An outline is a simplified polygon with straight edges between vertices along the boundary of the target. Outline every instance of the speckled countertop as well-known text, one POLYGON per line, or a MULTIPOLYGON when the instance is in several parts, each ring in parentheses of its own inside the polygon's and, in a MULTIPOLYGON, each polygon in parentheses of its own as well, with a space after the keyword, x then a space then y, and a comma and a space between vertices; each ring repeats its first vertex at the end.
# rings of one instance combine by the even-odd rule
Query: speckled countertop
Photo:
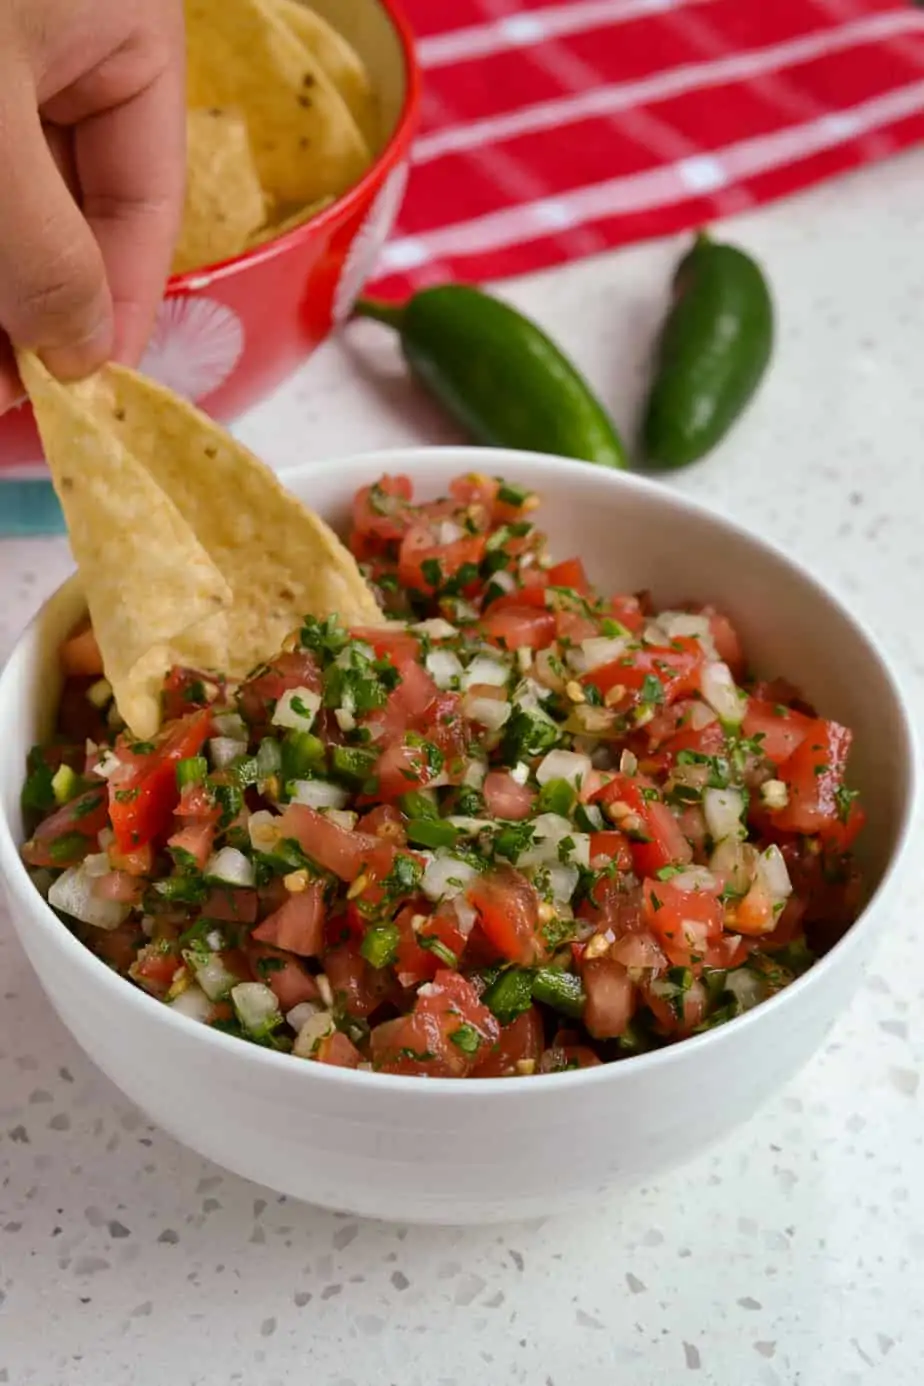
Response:
MULTIPOLYGON (((154 1129, 88 1064, 51 1013, 4 918, 0 921, 0 1382, 57 1386, 282 1386, 299 1380, 331 1386, 612 1386, 913 1386, 924 1361, 924 1185, 922 866, 884 935, 868 982, 817 1058, 773 1105, 713 1154, 633 1196, 610 1199, 583 1218, 462 1232, 361 1223, 301 1207, 203 1162, 154 1129)), ((924 367, 924 153, 920 153, 738 222, 733 231, 766 260, 780 297, 781 335, 776 365, 760 402, 723 452, 670 482, 727 510, 809 561, 873 625, 898 663, 918 713, 924 714, 924 367)), ((391 346, 372 328, 333 346, 240 428, 242 437, 275 464, 396 443, 451 440, 442 421, 402 381, 391 346)), ((623 392, 626 420, 677 246, 657 244, 512 285, 515 302, 538 314, 610 396, 623 392)), ((0 543, 0 654, 69 566, 63 540, 0 543)))

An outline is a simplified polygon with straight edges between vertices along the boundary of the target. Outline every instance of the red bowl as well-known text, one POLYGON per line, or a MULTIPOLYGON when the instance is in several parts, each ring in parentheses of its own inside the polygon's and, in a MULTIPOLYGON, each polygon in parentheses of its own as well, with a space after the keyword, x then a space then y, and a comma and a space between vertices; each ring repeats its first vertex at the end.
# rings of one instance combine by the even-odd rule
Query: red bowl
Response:
MULTIPOLYGON (((381 103, 388 140, 362 181, 307 223, 258 248, 208 268, 170 278, 141 369, 226 423, 262 399, 313 352, 334 327, 346 319, 373 269, 397 217, 404 194, 420 99, 420 77, 411 29, 396 0, 313 0, 313 7, 332 20, 365 59, 381 103)), ((42 451, 28 402, 0 418, 0 476, 43 475, 42 451)))

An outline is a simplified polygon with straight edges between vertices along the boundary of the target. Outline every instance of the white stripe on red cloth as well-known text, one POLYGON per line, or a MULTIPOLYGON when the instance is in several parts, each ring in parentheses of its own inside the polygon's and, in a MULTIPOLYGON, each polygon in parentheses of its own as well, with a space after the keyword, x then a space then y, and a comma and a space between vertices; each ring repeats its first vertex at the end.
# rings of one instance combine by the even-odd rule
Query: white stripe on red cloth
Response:
POLYGON ((420 138, 414 148, 413 162, 420 165, 450 154, 481 148, 486 144, 553 129, 585 119, 601 117, 715 85, 748 80, 799 63, 895 35, 911 33, 924 34, 924 13, 911 9, 874 15, 835 31, 829 29, 761 49, 744 51, 712 62, 689 64, 634 82, 614 84, 572 94, 504 114, 433 132, 420 138))
POLYGON ((661 13, 687 5, 712 3, 712 0, 569 0, 571 2, 419 39, 417 46, 418 59, 425 69, 434 69, 505 50, 544 42, 548 40, 661 13))
POLYGON ((920 112, 924 106, 924 80, 897 89, 839 112, 728 146, 708 156, 708 166, 699 158, 573 190, 569 193, 504 210, 417 236, 400 238, 386 247, 376 269, 377 276, 414 269, 434 259, 487 253, 548 234, 553 228, 577 226, 609 217, 646 211, 702 195, 704 184, 744 180, 848 142, 869 131, 920 112))

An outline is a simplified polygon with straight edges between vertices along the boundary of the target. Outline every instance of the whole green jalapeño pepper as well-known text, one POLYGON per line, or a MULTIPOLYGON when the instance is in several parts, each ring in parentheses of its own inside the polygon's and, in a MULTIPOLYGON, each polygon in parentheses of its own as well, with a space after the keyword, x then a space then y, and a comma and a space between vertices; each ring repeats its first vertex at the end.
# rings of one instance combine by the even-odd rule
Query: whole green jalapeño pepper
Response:
POLYGON ((448 285, 420 291, 402 307, 362 299, 355 310, 357 316, 379 320, 399 332, 403 353, 412 371, 479 444, 563 455, 614 468, 627 467, 626 450, 608 414, 580 373, 538 326, 505 303, 477 289, 462 285, 448 285))
POLYGON ((643 463, 654 469, 676 469, 700 459, 722 440, 750 403, 770 362, 774 333, 774 314, 770 291, 758 263, 736 247, 716 243, 702 233, 679 265, 674 282, 675 302, 663 326, 659 344, 655 379, 648 401, 642 428, 643 463))

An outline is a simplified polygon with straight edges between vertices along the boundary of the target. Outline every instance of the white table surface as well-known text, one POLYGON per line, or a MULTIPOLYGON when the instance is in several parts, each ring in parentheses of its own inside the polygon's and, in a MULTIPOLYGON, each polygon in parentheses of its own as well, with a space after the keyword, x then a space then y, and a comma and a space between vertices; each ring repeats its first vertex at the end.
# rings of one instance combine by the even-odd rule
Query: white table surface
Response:
MULTIPOLYGON (((824 1050, 776 1101, 719 1149, 652 1187, 601 1203, 589 1216, 483 1231, 417 1230, 340 1218, 290 1202, 204 1162, 149 1125, 82 1056, 46 1004, 4 917, 0 923, 0 1382, 87 1386, 281 1386, 303 1381, 322 1386, 612 1386, 912 1386, 924 1360, 924 1102, 922 862, 906 885, 905 908, 885 929, 871 976, 824 1050)), ((708 461, 668 482, 736 515, 810 563, 872 624, 897 662, 916 712, 924 713, 924 151, 736 222, 726 229, 763 258, 778 292, 781 328, 775 366, 759 402, 728 444, 708 461)), ((274 464, 397 444, 453 440, 452 431, 402 377, 390 342, 366 325, 329 347, 239 429, 242 437, 274 464)), ((657 243, 516 283, 507 290, 569 349, 628 424, 678 244, 657 243)), ((63 539, 0 542, 0 654, 70 566, 63 539)))

